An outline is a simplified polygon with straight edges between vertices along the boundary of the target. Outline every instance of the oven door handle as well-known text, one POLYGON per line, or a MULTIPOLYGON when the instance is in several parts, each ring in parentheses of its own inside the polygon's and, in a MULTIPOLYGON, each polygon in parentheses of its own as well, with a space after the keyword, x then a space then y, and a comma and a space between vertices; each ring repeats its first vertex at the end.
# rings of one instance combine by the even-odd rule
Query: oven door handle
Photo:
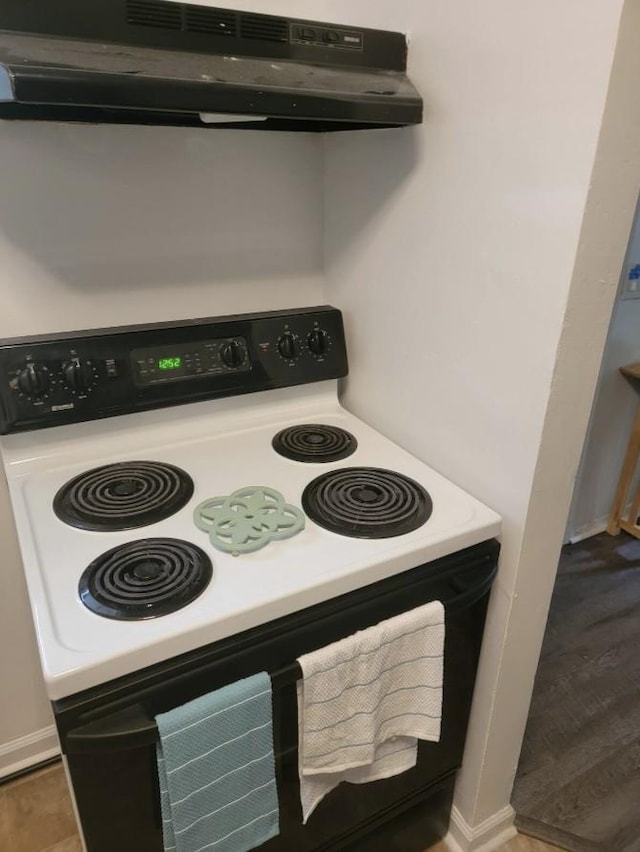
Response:
POLYGON ((151 746, 159 740, 158 728, 154 719, 150 719, 142 706, 137 704, 71 730, 61 737, 64 753, 92 753, 117 750, 128 750, 151 746))
MULTIPOLYGON (((141 704, 133 704, 71 730, 61 736, 63 752, 73 754, 103 752, 117 750, 129 750, 151 746, 158 742, 160 738, 156 722, 147 712, 141 704)), ((303 676, 299 664, 295 661, 271 673, 271 678, 274 694, 278 693, 286 684, 293 685, 303 676)))

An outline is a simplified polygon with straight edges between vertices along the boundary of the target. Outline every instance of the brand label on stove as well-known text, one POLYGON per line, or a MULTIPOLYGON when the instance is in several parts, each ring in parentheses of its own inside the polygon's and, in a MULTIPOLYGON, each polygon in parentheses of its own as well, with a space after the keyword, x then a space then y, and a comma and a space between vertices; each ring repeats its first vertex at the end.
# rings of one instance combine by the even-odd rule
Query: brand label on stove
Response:
POLYGON ((72 402, 63 404, 50 406, 52 412, 64 411, 74 409, 75 404, 72 402))

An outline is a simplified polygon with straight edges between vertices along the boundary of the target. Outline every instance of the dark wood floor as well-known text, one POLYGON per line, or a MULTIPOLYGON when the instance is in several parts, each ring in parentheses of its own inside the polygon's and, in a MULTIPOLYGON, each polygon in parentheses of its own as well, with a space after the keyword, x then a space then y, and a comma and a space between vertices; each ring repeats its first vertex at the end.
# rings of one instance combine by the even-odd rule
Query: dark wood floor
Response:
POLYGON ((523 827, 530 832, 537 823, 557 829, 538 835, 580 852, 597 849, 603 852, 640 852, 640 542, 622 532, 617 538, 602 534, 575 545, 568 545, 563 549, 512 801, 523 827))

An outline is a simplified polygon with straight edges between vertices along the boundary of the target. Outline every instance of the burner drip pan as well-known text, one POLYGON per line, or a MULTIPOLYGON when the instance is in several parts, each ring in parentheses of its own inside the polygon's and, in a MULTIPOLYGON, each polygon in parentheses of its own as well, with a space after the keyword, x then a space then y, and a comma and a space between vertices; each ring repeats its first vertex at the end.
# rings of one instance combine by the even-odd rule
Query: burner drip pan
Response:
POLYGON ((211 560, 200 548, 185 541, 168 538, 149 538, 128 543, 114 548, 97 557, 84 571, 79 582, 79 594, 84 605, 94 613, 116 620, 143 620, 165 615, 182 608, 197 598, 207 587, 212 577, 213 571, 211 560))
POLYGON ((304 490, 302 497, 302 505, 308 517, 320 526, 335 533, 351 537, 373 539, 399 536, 410 532, 422 526, 430 517, 433 509, 431 497, 423 487, 405 475, 381 468, 359 467, 349 467, 328 472, 311 481, 304 490))
POLYGON ((292 460, 309 463, 318 462, 331 462, 340 460, 349 456, 354 453, 357 447, 357 440, 352 434, 342 428, 321 424, 302 424, 292 426, 282 430, 273 437, 272 444, 273 448, 281 455, 292 460))
POLYGON ((185 506, 193 494, 195 484, 186 472, 169 464, 150 461, 130 461, 103 466, 84 472, 64 485, 55 496, 53 506, 56 515, 65 523, 82 529, 94 531, 115 531, 131 529, 158 522, 172 515, 185 506))

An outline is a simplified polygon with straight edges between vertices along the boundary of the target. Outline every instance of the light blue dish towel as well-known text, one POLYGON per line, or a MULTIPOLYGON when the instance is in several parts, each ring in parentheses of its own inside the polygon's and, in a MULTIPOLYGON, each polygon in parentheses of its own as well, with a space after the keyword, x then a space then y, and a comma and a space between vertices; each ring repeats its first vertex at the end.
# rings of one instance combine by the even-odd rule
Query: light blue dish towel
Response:
POLYGON ((271 680, 264 672, 227 686, 156 717, 160 738, 157 753, 165 852, 245 852, 259 846, 279 833, 279 817, 273 745, 271 680))

